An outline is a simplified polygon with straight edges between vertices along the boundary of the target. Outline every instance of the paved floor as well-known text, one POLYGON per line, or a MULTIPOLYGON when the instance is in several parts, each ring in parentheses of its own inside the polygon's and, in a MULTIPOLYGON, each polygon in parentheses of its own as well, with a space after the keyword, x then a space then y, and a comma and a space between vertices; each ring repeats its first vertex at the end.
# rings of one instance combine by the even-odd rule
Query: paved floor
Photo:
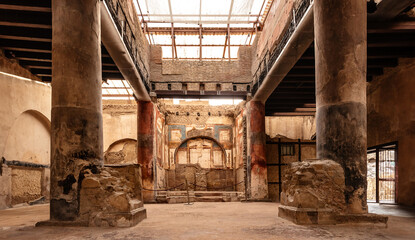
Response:
MULTIPOLYGON (((145 206, 148 212, 148 218, 135 227, 122 229, 106 228, 94 228, 34 227, 35 222, 48 219, 48 205, 41 205, 4 210, 0 210, 0 239, 141 239, 149 240, 154 239, 193 239, 197 240, 208 239, 259 239, 263 240, 270 239, 366 239, 370 240, 381 239, 415 239, 415 217, 409 216, 391 216, 387 228, 369 225, 303 226, 298 226, 277 217, 278 204, 274 203, 196 203, 190 206, 179 204, 150 204, 145 206)), ((386 211, 382 206, 374 206, 380 211, 386 211)))

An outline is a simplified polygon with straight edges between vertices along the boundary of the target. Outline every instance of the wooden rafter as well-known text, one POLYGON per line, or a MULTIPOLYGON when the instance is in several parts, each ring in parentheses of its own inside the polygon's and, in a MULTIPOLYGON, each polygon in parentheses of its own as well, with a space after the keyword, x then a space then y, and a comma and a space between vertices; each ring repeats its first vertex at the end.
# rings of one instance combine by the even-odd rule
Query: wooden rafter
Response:
POLYGON ((228 23, 228 60, 231 61, 231 49, 230 45, 231 47, 230 42, 230 26, 228 23))
MULTIPOLYGON (((228 31, 228 27, 216 28, 210 28, 204 27, 203 30, 202 34, 205 35, 226 35, 228 31)), ((191 28, 175 27, 175 34, 178 35, 199 35, 199 27, 195 28, 191 28)), ((163 35, 170 35, 171 29, 170 27, 148 27, 147 29, 148 33, 152 34, 163 35)), ((230 28, 230 32, 235 35, 239 35, 238 34, 242 35, 251 33, 254 30, 251 28, 230 28)))
POLYGON ((168 0, 169 10, 171 22, 171 30, 172 46, 172 58, 174 58, 178 59, 177 52, 176 44, 175 42, 175 38, 174 25, 172 9, 171 4, 171 0, 168 0))
POLYGON ((202 25, 200 24, 199 39, 199 59, 202 60, 202 37, 203 39, 202 32, 202 25))
POLYGON ((223 58, 224 60, 226 51, 227 46, 228 36, 226 35, 224 46, 223 55, 222 59, 223 58))

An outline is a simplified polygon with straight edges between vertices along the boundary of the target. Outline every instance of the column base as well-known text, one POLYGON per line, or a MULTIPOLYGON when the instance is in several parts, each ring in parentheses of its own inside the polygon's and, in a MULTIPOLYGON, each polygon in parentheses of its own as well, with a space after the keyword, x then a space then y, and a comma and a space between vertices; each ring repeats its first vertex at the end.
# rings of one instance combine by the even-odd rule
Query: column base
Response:
POLYGON ((321 224, 325 225, 336 224, 336 219, 332 210, 330 209, 319 209, 305 208, 301 208, 286 206, 280 206, 278 210, 278 216, 299 225, 304 225, 321 224))
POLYGON ((383 227, 387 226, 388 217, 386 216, 368 213, 364 214, 340 214, 335 212, 330 209, 323 209, 301 208, 286 206, 280 206, 279 209, 278 216, 299 225, 325 225, 348 224, 372 224, 383 227))
POLYGON ((141 191, 142 187, 141 178, 141 170, 139 164, 127 164, 123 165, 108 165, 100 167, 94 174, 88 169, 80 173, 83 178, 79 195, 79 213, 73 221, 67 221, 53 220, 37 223, 36 226, 55 226, 100 227, 131 227, 137 224, 146 218, 146 210, 143 206, 141 191))
POLYGON ((362 207, 362 213, 356 214, 347 213, 352 209, 346 203, 344 194, 345 190, 345 181, 343 169, 339 164, 331 160, 308 160, 306 161, 293 163, 286 169, 283 182, 283 188, 281 194, 281 205, 279 208, 278 216, 300 225, 324 225, 364 223, 371 224, 378 224, 382 226, 386 226, 388 217, 380 215, 366 213, 366 209, 362 207))
POLYGON ((38 227, 52 226, 63 227, 132 227, 136 225, 147 217, 145 208, 139 208, 127 213, 108 213, 98 217, 94 217, 94 221, 89 222, 87 221, 58 221, 52 220, 37 222, 35 226, 38 227), (109 223, 113 223, 110 225, 109 223))

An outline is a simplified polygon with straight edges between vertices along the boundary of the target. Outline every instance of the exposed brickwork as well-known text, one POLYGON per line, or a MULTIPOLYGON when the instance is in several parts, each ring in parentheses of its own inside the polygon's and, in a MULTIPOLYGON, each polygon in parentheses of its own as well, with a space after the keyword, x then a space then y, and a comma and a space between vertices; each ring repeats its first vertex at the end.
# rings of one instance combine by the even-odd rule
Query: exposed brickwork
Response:
MULTIPOLYGON (((182 90, 182 83, 188 83, 187 90, 199 90, 200 86, 199 83, 205 83, 205 91, 216 91, 216 83, 223 83, 221 91, 232 91, 232 83, 247 83, 251 82, 251 52, 250 47, 240 47, 237 61, 198 61, 176 60, 161 60, 161 47, 151 47, 151 81, 156 83, 156 90, 168 90, 166 85, 157 84, 157 82, 171 82, 171 90, 182 90)), ((238 86, 240 87, 246 90, 246 86, 238 86)))

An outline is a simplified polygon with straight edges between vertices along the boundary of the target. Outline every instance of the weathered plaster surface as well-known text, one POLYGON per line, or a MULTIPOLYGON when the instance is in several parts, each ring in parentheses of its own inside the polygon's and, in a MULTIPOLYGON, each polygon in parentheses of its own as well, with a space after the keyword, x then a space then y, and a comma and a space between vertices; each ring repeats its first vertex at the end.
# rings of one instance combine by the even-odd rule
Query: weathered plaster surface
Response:
POLYGON ((247 134, 248 146, 247 150, 250 166, 248 173, 250 172, 250 197, 253 199, 267 199, 268 197, 267 173, 266 154, 266 146, 265 123, 265 106, 260 102, 255 102, 251 101, 247 103, 247 134))
MULTIPOLYGON (((51 95, 51 89, 49 85, 37 82, 38 78, 30 73, 27 69, 21 67, 16 61, 5 58, 1 52, 0 57, 0 157, 4 157, 7 160, 15 160, 48 165, 50 161, 49 149, 50 145, 50 138, 49 131, 50 127, 51 95)), ((20 191, 19 188, 12 190, 12 167, 5 165, 1 161, 0 188, 0 209, 6 208, 12 206, 12 194, 21 196, 22 194, 14 192, 14 190, 20 191)), ((40 178, 31 178, 27 183, 30 185, 40 183, 40 178)), ((28 168, 19 170, 26 175, 30 175, 31 171, 28 168)), ((39 191, 37 194, 47 197, 48 193, 42 188, 43 192, 39 191)), ((24 202, 35 199, 32 198, 20 198, 24 202)), ((45 188, 45 182, 43 184, 45 188)))
POLYGON ((414 147, 415 143, 415 83, 414 79, 415 73, 415 63, 414 59, 399 59, 399 67, 385 69, 385 74, 374 79, 367 87, 368 97, 368 146, 370 147, 394 141, 398 141, 398 168, 397 203, 406 205, 415 206, 415 175, 413 169, 415 169, 414 147))
POLYGON ((104 154, 104 163, 107 164, 127 164, 125 163, 133 164, 137 163, 137 141, 133 139, 123 139, 112 144, 104 154))
POLYGON ((107 151, 110 146, 116 142, 123 139, 137 139, 137 103, 133 100, 121 100, 117 101, 113 100, 103 100, 103 141, 104 151, 107 151))
POLYGON ((79 195, 82 178, 81 173, 86 169, 94 169, 103 164, 103 141, 101 89, 102 80, 101 69, 101 40, 100 1, 96 0, 73 1, 65 0, 52 0, 52 7, 52 88, 51 155, 51 220, 62 221, 76 221, 79 217, 79 195))
POLYGON ((266 134, 272 138, 282 136, 292 139, 299 139, 310 140, 316 133, 316 124, 314 116, 276 116, 270 117, 266 116, 265 119, 265 129, 266 134))
MULTIPOLYGON (((156 146, 155 145, 155 107, 152 102, 138 101, 137 122, 137 158, 138 162, 142 167, 142 171, 143 187, 147 189, 154 189, 155 174, 154 167, 155 166, 154 155, 156 146)), ((148 191, 144 191, 143 195, 144 197, 144 201, 147 202, 154 200, 154 192, 148 191)))

